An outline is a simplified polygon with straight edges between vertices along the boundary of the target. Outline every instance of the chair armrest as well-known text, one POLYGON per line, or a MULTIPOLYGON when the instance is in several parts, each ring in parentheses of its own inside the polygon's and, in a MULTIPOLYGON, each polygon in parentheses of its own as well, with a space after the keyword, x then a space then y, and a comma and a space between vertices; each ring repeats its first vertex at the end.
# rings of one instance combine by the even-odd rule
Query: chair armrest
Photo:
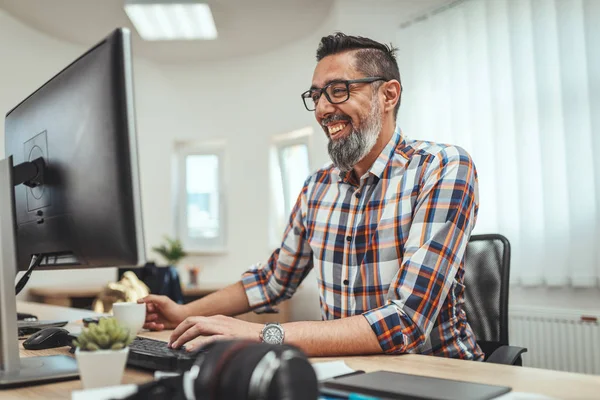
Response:
POLYGON ((495 350, 488 358, 485 362, 502 364, 509 365, 522 365, 521 356, 522 353, 527 352, 527 348, 520 347, 514 346, 504 345, 495 350))

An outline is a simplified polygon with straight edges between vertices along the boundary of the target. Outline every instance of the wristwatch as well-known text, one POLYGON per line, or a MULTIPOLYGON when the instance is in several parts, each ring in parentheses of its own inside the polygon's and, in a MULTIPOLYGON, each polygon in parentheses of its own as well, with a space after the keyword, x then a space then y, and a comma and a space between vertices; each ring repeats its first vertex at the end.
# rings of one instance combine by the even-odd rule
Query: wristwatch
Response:
POLYGON ((260 338, 262 342, 270 344, 276 344, 280 345, 283 344, 284 338, 284 330, 282 326, 278 323, 267 323, 260 334, 260 338))

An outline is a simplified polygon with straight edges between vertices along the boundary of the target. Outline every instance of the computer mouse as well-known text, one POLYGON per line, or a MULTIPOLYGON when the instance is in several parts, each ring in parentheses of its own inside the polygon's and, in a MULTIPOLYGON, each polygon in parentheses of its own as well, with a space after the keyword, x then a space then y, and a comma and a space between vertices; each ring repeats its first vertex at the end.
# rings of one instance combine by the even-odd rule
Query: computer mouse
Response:
POLYGON ((76 338, 65 329, 57 327, 48 327, 36 332, 23 342, 23 348, 30 350, 39 350, 67 346, 71 345, 72 340, 76 338))

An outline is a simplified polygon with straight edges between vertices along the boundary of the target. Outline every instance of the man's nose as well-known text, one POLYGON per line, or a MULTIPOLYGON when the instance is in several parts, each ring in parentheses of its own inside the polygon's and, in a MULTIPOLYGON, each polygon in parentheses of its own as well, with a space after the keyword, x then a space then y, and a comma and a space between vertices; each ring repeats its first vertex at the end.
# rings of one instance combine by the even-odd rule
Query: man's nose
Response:
POLYGON ((325 95, 324 95, 319 98, 319 100, 316 106, 315 113, 318 120, 322 119, 333 113, 335 109, 334 105, 329 101, 325 95))

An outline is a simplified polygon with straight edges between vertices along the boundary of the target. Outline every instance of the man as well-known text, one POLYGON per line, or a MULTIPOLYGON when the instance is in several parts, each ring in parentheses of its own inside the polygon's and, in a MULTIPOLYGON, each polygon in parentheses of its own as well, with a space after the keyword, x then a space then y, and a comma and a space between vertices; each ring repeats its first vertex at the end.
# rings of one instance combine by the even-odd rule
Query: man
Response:
POLYGON ((174 328, 169 344, 176 348, 183 345, 192 350, 210 341, 233 337, 296 345, 311 356, 389 353, 418 353, 474 360, 484 359, 464 313, 463 270, 465 249, 477 215, 477 180, 475 168, 468 154, 458 147, 409 140, 395 129, 401 94, 400 76, 393 49, 369 39, 338 34, 323 38, 317 51, 317 64, 310 89, 302 95, 306 108, 313 112, 329 139, 328 149, 333 165, 318 171, 307 179, 295 205, 280 248, 273 253, 267 264, 257 266, 244 274, 241 281, 209 296, 186 305, 178 305, 163 296, 148 296, 146 328, 154 330, 174 328), (239 320, 228 316, 268 307, 292 296, 300 283, 313 267, 317 272, 323 321, 310 321, 263 325, 239 320))

